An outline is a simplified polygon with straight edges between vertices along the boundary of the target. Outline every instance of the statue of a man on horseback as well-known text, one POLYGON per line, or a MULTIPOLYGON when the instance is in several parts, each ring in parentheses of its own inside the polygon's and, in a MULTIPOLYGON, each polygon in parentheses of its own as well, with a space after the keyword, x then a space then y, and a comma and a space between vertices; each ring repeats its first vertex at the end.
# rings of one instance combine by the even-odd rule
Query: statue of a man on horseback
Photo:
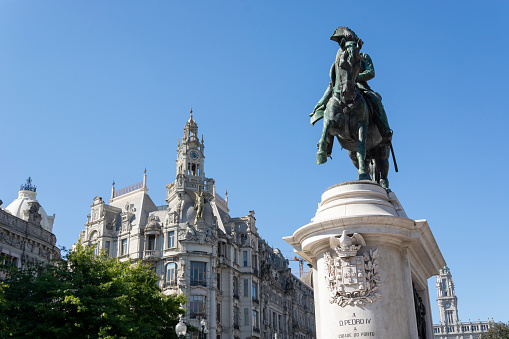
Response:
POLYGON ((323 118, 323 126, 322 135, 318 144, 317 164, 325 163, 332 153, 333 139, 334 135, 343 148, 347 149, 354 164, 358 169, 359 180, 373 180, 388 189, 388 181, 389 157, 391 146, 392 134, 384 108, 381 102, 381 96, 370 88, 366 82, 374 78, 374 69, 372 61, 368 54, 360 52, 363 43, 349 27, 338 27, 330 39, 339 43, 340 47, 330 71, 331 80, 326 91, 310 115, 312 124, 323 118))

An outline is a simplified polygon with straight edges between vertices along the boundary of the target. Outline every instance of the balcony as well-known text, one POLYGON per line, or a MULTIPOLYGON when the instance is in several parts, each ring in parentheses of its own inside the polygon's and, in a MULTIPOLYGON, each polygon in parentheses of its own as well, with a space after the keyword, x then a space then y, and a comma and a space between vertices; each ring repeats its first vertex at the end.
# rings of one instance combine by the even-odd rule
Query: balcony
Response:
POLYGON ((193 280, 193 278, 190 282, 190 285, 193 286, 202 286, 206 287, 207 285, 206 286, 206 281, 204 280, 193 280))
POLYGON ((143 259, 146 260, 155 260, 159 259, 161 255, 159 250, 145 250, 143 255, 143 259))
POLYGON ((175 281, 171 281, 173 282, 166 282, 164 283, 164 287, 175 287, 177 286, 177 282, 175 281))

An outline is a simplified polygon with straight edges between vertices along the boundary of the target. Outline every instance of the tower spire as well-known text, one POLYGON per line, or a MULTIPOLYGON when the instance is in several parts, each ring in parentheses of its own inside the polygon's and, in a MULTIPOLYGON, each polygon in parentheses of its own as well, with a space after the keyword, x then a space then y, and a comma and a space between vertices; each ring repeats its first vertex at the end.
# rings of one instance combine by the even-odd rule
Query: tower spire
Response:
POLYGON ((114 177, 112 183, 111 196, 111 198, 112 200, 115 196, 115 184, 114 177))
POLYGON ((147 184, 146 186, 147 180, 147 176, 146 163, 145 166, 143 180, 143 188, 146 188, 147 184))

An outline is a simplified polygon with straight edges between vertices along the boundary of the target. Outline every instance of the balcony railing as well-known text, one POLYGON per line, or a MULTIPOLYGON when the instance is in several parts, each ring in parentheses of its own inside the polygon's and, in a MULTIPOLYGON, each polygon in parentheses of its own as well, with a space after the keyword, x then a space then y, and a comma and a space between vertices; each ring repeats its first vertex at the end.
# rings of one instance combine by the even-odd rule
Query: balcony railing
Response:
POLYGON ((194 280, 192 278, 190 282, 191 286, 205 286, 206 288, 207 284, 206 286, 206 281, 204 280, 194 280))
POLYGON ((160 256, 160 251, 158 250, 145 250, 144 252, 144 256, 143 258, 147 260, 159 258, 160 256))
POLYGON ((118 197, 122 195, 126 194, 141 188, 143 187, 143 183, 141 182, 139 182, 123 188, 122 188, 118 190, 114 191, 114 198, 118 197))

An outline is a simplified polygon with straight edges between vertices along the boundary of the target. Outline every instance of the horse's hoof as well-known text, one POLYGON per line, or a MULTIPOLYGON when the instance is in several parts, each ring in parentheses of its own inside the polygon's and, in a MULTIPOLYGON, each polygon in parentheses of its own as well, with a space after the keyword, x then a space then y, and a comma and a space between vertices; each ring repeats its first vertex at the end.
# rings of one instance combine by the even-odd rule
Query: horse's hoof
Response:
POLYGON ((389 181, 386 179, 380 179, 380 186, 386 189, 390 188, 389 187, 389 181))
POLYGON ((359 176, 358 180, 370 180, 370 178, 369 174, 365 173, 361 173, 363 174, 359 174, 359 176))
POLYGON ((327 157, 326 152, 321 151, 317 152, 316 163, 317 164, 322 164, 326 162, 327 161, 327 157))

